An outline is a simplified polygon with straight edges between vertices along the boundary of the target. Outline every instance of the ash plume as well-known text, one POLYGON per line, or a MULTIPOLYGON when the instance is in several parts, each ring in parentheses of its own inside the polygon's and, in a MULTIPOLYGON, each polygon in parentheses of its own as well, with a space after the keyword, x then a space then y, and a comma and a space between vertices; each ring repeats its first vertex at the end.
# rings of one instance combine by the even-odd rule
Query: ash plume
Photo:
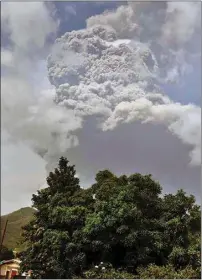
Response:
POLYGON ((184 143, 190 146, 191 164, 200 164, 200 152, 201 148, 200 135, 201 126, 200 119, 201 109, 197 106, 191 104, 185 105, 172 101, 161 88, 162 83, 176 82, 191 69, 192 61, 200 56, 200 48, 195 48, 200 32, 200 11, 199 3, 176 3, 172 2, 158 3, 139 3, 134 2, 103 14, 94 16, 87 20, 86 29, 68 32, 56 40, 52 48, 46 48, 47 37, 57 31, 57 23, 53 18, 50 10, 42 3, 27 3, 28 10, 17 7, 12 3, 4 3, 4 12, 3 24, 10 33, 10 39, 13 45, 12 49, 2 49, 3 65, 9 73, 8 77, 2 79, 2 128, 9 133, 10 137, 13 141, 22 141, 46 160, 50 164, 53 158, 65 153, 71 146, 78 145, 77 130, 82 129, 83 123, 90 117, 97 117, 97 124, 103 131, 115 128, 118 124, 137 121, 160 123, 166 125, 169 131, 178 137, 184 143), (34 60, 44 63, 46 55, 50 52, 47 62, 47 73, 51 86, 47 80, 44 88, 40 89, 43 81, 33 80, 32 72, 40 67, 34 60), (26 23, 31 17, 37 25, 31 33, 26 30, 26 23), (40 10, 41 22, 36 20, 40 10), (26 13, 25 21, 18 21, 26 13), (30 59, 30 53, 35 54, 30 59))
MULTIPOLYGON (((87 29, 69 32, 56 40, 53 53, 48 57, 48 68, 49 80, 56 89, 56 103, 74 110, 76 115, 84 119, 88 116, 100 116, 98 124, 103 130, 114 129, 118 124, 136 121, 160 123, 166 125, 169 131, 191 147, 190 155, 192 164, 200 165, 200 151, 201 147, 200 136, 201 126, 200 119, 201 109, 197 106, 191 104, 185 105, 173 101, 161 90, 160 83, 164 83, 177 81, 189 68, 190 62, 193 58, 193 52, 189 53, 191 39, 195 38, 199 30, 198 3, 166 3, 131 3, 127 6, 121 6, 115 11, 91 17, 87 21, 87 29), (187 23, 183 26, 183 21, 190 10, 191 14, 187 23), (177 24, 173 30, 173 20, 177 24)), ((197 56, 199 50, 195 50, 197 56)))

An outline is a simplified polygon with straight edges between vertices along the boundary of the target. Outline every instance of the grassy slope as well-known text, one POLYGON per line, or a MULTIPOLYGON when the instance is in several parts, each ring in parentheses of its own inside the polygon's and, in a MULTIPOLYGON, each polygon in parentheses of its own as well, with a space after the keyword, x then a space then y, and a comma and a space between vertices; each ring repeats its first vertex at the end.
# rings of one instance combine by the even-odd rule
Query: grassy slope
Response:
POLYGON ((1 216, 1 237, 2 239, 2 235, 6 222, 7 218, 8 219, 8 223, 3 245, 11 249, 17 249, 17 251, 21 250, 24 246, 19 244, 19 243, 22 239, 21 235, 22 231, 22 226, 26 225, 33 217, 34 209, 30 207, 26 207, 18 210, 7 215, 1 216))

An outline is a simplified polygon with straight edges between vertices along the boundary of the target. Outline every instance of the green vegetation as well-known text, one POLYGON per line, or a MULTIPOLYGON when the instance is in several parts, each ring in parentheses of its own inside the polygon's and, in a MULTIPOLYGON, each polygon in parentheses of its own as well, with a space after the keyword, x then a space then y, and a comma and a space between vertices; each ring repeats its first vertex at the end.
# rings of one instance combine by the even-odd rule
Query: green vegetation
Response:
POLYGON ((0 256, 0 261, 9 260, 14 258, 14 254, 12 250, 7 248, 8 247, 2 246, 0 256))
POLYGON ((37 209, 31 222, 24 227, 23 236, 28 246, 20 255, 22 261, 21 268, 24 272, 30 268, 33 272, 32 277, 37 279, 100 278, 106 279, 139 278, 167 279, 171 278, 182 279, 191 278, 196 279, 200 278, 200 240, 201 220, 200 207, 195 204, 195 200, 192 195, 188 196, 182 189, 175 194, 162 196, 160 184, 152 179, 151 175, 132 174, 131 176, 116 176, 108 170, 100 171, 96 176, 96 183, 88 189, 82 189, 79 185, 79 179, 75 177, 76 172, 74 166, 70 166, 65 158, 61 158, 58 167, 47 177, 48 188, 38 191, 37 195, 32 195, 33 207, 37 209))
POLYGON ((8 220, 8 224, 7 226, 5 238, 3 244, 8 248, 14 250, 19 251, 25 248, 25 244, 21 244, 22 240, 22 235, 21 237, 22 231, 22 227, 29 223, 32 218, 33 220, 33 215, 35 211, 33 208, 29 207, 25 207, 18 210, 7 215, 1 216, 1 237, 6 223, 7 218, 8 220))

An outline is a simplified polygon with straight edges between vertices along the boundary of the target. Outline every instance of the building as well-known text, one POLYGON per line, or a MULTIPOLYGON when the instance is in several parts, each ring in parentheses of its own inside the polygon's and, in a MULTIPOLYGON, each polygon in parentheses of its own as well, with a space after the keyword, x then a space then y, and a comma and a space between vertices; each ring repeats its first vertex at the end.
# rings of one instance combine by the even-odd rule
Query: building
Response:
POLYGON ((1 261, 0 264, 0 273, 1 279, 10 279, 15 278, 15 276, 19 275, 20 266, 20 262, 22 262, 18 259, 12 259, 10 260, 1 261))

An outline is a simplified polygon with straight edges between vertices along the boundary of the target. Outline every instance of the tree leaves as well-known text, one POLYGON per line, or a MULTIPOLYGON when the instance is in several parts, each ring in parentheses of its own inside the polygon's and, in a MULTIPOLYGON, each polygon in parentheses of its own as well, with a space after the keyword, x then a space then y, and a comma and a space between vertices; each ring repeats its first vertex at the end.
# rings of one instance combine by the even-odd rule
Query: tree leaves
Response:
POLYGON ((143 175, 136 173, 128 177, 124 175, 117 177, 108 170, 99 171, 96 177, 96 183, 86 190, 79 187, 79 180, 75 176, 76 172, 74 166, 70 166, 66 158, 61 158, 58 167, 47 177, 48 188, 38 191, 37 195, 33 195, 33 206, 37 209, 34 220, 24 228, 24 238, 29 244, 28 249, 21 254, 22 263, 21 267, 25 270, 29 268, 33 270, 33 278, 71 278, 76 277, 95 278, 105 277, 121 279, 121 277, 142 277, 151 276, 151 278, 172 276, 178 278, 182 275, 194 276, 193 270, 200 271, 200 207, 195 204, 194 196, 188 196, 181 189, 175 194, 169 194, 162 197, 160 184, 153 180, 151 175, 143 175), (99 262, 111 263, 107 271, 100 271, 94 270, 93 266, 99 262), (146 267, 145 272, 139 267, 146 267))

